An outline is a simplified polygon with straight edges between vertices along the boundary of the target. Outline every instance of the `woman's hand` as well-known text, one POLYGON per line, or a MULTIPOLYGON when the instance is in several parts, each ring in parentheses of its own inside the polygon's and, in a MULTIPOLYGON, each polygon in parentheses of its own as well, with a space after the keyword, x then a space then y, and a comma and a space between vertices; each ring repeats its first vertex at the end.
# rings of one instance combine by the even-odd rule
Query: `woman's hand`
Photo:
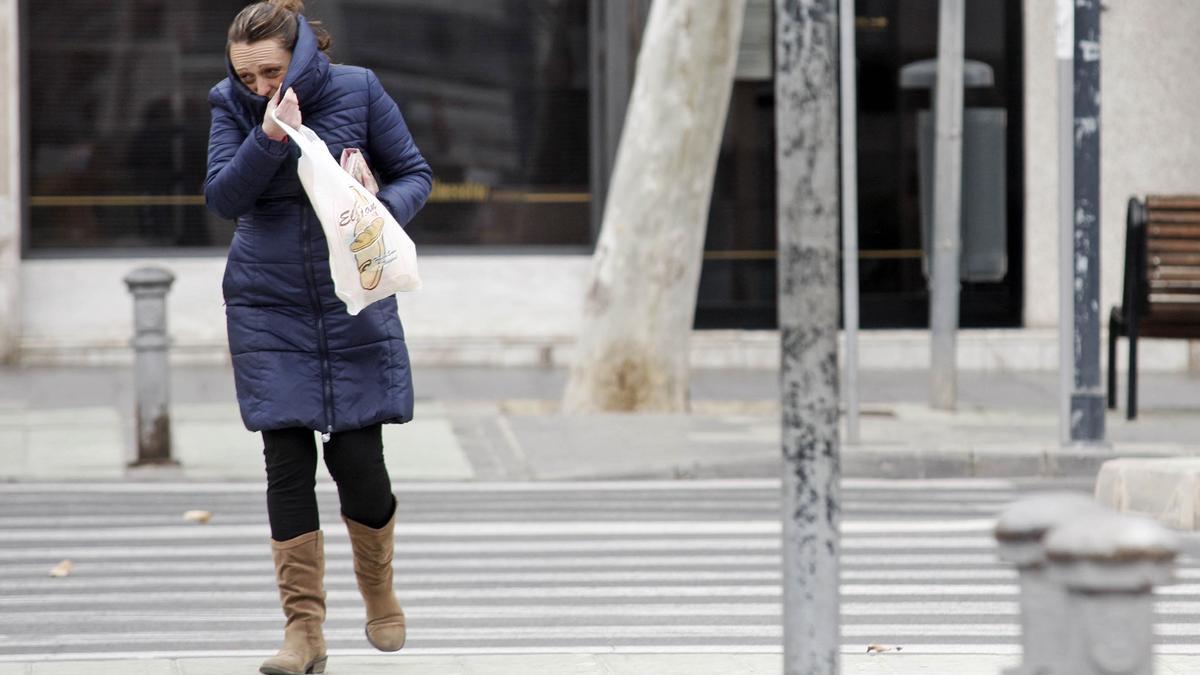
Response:
POLYGON ((279 90, 268 103, 262 127, 265 134, 274 141, 284 141, 287 137, 286 132, 276 123, 272 113, 278 116, 280 120, 294 129, 300 128, 302 120, 297 97, 293 89, 289 88, 281 99, 279 90))

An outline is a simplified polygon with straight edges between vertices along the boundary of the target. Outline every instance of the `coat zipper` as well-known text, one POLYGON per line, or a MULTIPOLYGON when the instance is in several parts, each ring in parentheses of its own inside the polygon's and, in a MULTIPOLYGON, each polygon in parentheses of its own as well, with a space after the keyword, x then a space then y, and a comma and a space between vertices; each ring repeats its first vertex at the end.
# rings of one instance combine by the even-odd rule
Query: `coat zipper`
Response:
POLYGON ((320 300, 316 285, 314 265, 312 256, 308 209, 302 207, 302 214, 301 219, 302 225, 303 247, 305 258, 305 267, 311 304, 316 314, 323 384, 323 397, 326 428, 321 430, 323 442, 328 442, 332 433, 333 421, 332 401, 333 397, 331 368, 329 362, 327 339, 320 300))

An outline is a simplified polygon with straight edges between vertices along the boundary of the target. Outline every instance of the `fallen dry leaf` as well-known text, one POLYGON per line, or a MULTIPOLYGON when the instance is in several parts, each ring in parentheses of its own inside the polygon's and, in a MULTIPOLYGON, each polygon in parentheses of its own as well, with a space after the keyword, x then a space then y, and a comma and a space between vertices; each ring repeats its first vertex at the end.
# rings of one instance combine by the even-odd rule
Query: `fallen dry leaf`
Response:
POLYGON ((199 524, 207 524, 212 517, 212 513, 208 511, 198 510, 189 510, 183 514, 183 518, 188 521, 195 522, 199 524))
POLYGON ((893 651, 900 652, 903 648, 900 646, 894 646, 876 643, 872 643, 867 646, 867 654, 875 654, 893 651))
POLYGON ((54 577, 65 577, 69 576, 74 567, 73 562, 69 559, 65 559, 53 567, 49 572, 49 576, 54 577))

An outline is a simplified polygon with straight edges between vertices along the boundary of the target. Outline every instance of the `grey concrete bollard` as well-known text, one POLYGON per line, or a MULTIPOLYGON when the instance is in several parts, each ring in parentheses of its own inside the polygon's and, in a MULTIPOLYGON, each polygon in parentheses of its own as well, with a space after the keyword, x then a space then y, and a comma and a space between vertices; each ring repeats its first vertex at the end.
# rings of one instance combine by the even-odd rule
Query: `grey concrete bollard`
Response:
POLYGON ((1063 587, 1049 577, 1044 547, 1044 537, 1048 531, 1084 514, 1100 511, 1100 507, 1089 497, 1080 493, 1054 492, 1028 497, 1012 504, 999 517, 995 531, 1000 558, 1017 567, 1019 578, 1021 630, 1023 657, 1021 665, 1005 670, 1005 675, 1034 675, 1053 672, 1066 638, 1066 620, 1067 593, 1063 587))
POLYGON ((1153 671, 1153 587, 1171 580, 1179 545, 1176 535, 1147 518, 1102 511, 1077 518, 1053 530, 1046 536, 1045 545, 1051 577, 1067 589, 1067 638, 1064 642, 1062 664, 1053 672, 1057 675, 1151 675, 1153 671))
POLYGON ((137 459, 133 465, 159 465, 176 463, 171 457, 171 441, 169 415, 169 377, 168 356, 169 338, 167 332, 166 296, 175 278, 172 273, 164 269, 147 267, 132 271, 123 279, 133 297, 135 334, 131 343, 135 351, 137 459))

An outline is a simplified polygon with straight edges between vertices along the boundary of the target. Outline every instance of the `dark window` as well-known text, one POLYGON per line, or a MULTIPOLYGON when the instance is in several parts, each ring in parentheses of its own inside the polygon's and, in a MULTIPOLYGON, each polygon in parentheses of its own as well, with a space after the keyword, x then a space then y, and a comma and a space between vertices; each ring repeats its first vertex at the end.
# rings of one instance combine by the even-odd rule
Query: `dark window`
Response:
MULTIPOLYGON (((418 145, 434 169, 437 182, 429 204, 409 228, 418 244, 581 245, 589 244, 587 0, 500 0, 469 2, 309 0, 308 15, 323 20, 334 36, 333 60, 373 68, 402 109, 418 145)), ((70 250, 225 247, 234 224, 212 216, 202 204, 209 116, 208 89, 225 74, 224 49, 228 23, 247 2, 240 0, 68 0, 53 2, 22 2, 26 137, 27 245, 32 252, 65 252, 70 250)))
POLYGON ((732 92, 728 119, 720 152, 709 216, 695 326, 709 329, 769 329, 776 325, 776 211, 774 82, 768 81, 737 81, 732 92))
POLYGON ((191 2, 75 0, 68 2, 24 2, 22 8, 25 30, 22 43, 25 59, 24 95, 27 136, 25 155, 28 192, 28 248, 39 251, 51 249, 223 246, 228 242, 233 225, 210 216, 203 205, 202 193, 209 115, 206 93, 223 71, 224 34, 230 20, 243 4, 236 1, 195 0, 191 2))
MULTIPOLYGON (((923 267, 918 165, 918 113, 932 108, 931 92, 900 89, 899 68, 918 60, 936 58, 938 7, 936 0, 912 0, 900 4, 884 0, 863 0, 856 5, 858 16, 857 45, 859 81, 858 156, 861 315, 863 327, 928 327, 928 284, 923 267)), ((965 90, 964 105, 1006 110, 1007 272, 999 282, 963 282, 960 298, 960 322, 963 327, 1011 327, 1020 325, 1023 293, 1023 112, 1021 3, 1017 0, 966 3, 964 57, 988 64, 994 71, 994 86, 965 90)))
MULTIPOLYGON (((920 111, 931 107, 930 93, 900 89, 899 74, 904 64, 936 57, 938 0, 861 0, 857 3, 859 280, 861 325, 867 328, 927 327, 929 295, 923 265, 918 182, 917 118, 920 111)), ((740 81, 735 85, 714 188, 696 316, 697 328, 762 328, 776 326, 776 240, 773 82, 740 81)), ((1000 281, 963 282, 959 320, 964 327, 1007 327, 1020 325, 1023 293, 1023 142, 1022 20, 1019 0, 973 0, 966 5, 965 57, 988 64, 994 70, 994 86, 966 91, 966 106, 999 108, 1006 111, 1006 216, 1007 272, 1000 281)))

